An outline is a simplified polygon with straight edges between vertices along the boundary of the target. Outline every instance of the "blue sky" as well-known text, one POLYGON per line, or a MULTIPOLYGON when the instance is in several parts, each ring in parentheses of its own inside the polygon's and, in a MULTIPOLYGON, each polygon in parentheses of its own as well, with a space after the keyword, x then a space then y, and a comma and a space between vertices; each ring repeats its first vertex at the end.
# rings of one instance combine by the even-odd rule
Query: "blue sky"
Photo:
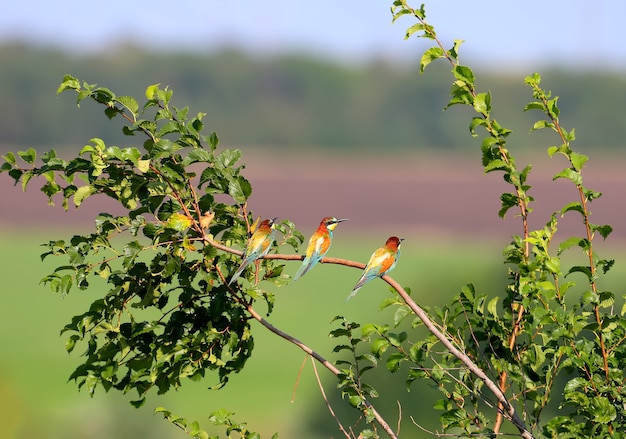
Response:
MULTIPOLYGON (((158 50, 186 50, 207 52, 225 45, 234 45, 261 56, 286 50, 300 50, 347 61, 358 61, 378 56, 400 59, 415 59, 429 45, 426 40, 403 41, 404 29, 413 23, 407 17, 392 25, 389 10, 392 1, 370 0, 359 2, 344 2, 336 0, 319 0, 308 2, 289 0, 188 0, 180 2, 159 0, 110 0, 106 2, 71 0, 56 2, 45 0, 23 0, 3 3, 0 13, 0 41, 20 40, 46 46, 58 46, 74 52, 101 50, 127 40, 158 50)), ((624 22, 626 3, 622 0, 596 0, 592 3, 572 0, 432 0, 426 2, 427 18, 447 45, 457 38, 466 40, 462 52, 468 59, 486 66, 504 69, 536 67, 548 64, 564 64, 570 67, 626 69, 626 52, 624 22)), ((417 0, 412 6, 417 6, 425 0, 417 0)))

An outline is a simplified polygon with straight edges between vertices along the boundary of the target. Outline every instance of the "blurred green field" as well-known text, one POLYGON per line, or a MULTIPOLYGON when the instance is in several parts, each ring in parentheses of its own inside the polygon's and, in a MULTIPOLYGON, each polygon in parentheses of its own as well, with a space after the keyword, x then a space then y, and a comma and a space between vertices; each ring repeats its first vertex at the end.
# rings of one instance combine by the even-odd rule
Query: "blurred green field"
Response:
MULTIPOLYGON (((172 439, 188 437, 151 411, 161 404, 180 416, 199 420, 208 430, 207 414, 222 407, 236 413, 235 418, 249 423, 250 428, 267 437, 278 431, 283 438, 297 437, 304 439, 320 437, 310 430, 312 413, 332 429, 335 422, 326 412, 310 363, 306 364, 298 378, 305 354, 272 334, 255 324, 256 353, 242 373, 234 377, 224 389, 217 391, 206 390, 216 381, 210 375, 202 382, 186 382, 182 389, 164 396, 151 395, 143 408, 135 409, 126 402, 136 395, 104 394, 100 388, 93 399, 66 379, 79 362, 80 347, 71 355, 66 354, 59 331, 72 316, 84 310, 103 290, 99 287, 87 292, 74 291, 64 298, 51 292, 38 281, 61 261, 52 259, 40 262, 41 244, 49 239, 66 238, 72 234, 60 231, 0 233, 0 266, 3 284, 0 300, 0 345, 3 353, 0 359, 0 438, 114 438, 119 439, 145 437, 172 439)), ((358 271, 330 265, 318 267, 296 283, 282 288, 269 287, 277 294, 276 307, 269 319, 274 325, 299 339, 329 359, 334 359, 328 334, 335 326, 329 323, 336 314, 360 322, 384 322, 389 316, 390 310, 378 312, 378 303, 389 294, 382 280, 367 285, 351 302, 343 303, 359 275, 358 271)), ((418 302, 426 306, 444 303, 467 282, 473 282, 479 291, 500 291, 506 279, 506 270, 500 259, 502 243, 476 241, 451 242, 406 236, 402 249, 402 258, 392 275, 402 284, 411 287, 418 302)), ((366 262, 372 250, 381 244, 387 236, 343 236, 334 243, 329 255, 366 262)), ((618 263, 604 288, 613 288, 618 296, 623 292, 626 278, 618 263)), ((325 390, 329 396, 336 392, 335 385, 329 374, 318 368, 326 383, 325 390)), ((291 263, 286 270, 292 275, 297 268, 297 263, 291 263)), ((412 407, 406 407, 403 415, 408 419, 412 407)), ((404 386, 402 377, 398 376, 400 388, 404 386)), ((267 311, 259 304, 262 315, 267 311)))

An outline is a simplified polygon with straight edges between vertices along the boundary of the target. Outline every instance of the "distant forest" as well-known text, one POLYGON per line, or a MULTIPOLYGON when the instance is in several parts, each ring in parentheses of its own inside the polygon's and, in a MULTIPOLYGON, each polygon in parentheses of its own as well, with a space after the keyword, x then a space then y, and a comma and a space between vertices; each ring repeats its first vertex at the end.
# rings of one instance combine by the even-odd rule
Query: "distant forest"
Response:
MULTIPOLYGON (((159 83, 174 90, 173 105, 205 113, 205 127, 218 133, 223 144, 231 146, 266 146, 299 149, 310 148, 355 149, 455 149, 474 148, 479 144, 466 134, 472 113, 465 108, 451 108, 445 112, 432 109, 445 108, 452 79, 446 62, 435 63, 421 76, 416 64, 399 66, 380 61, 362 65, 348 65, 303 55, 289 54, 266 58, 254 57, 232 50, 207 55, 169 52, 161 54, 124 46, 107 53, 78 56, 51 49, 39 49, 22 45, 0 45, 0 149, 33 147, 40 149, 84 146, 92 137, 101 137, 110 145, 132 145, 133 139, 124 138, 118 120, 108 121, 95 104, 86 101, 78 110, 73 96, 68 93, 56 98, 55 91, 64 74, 68 73, 88 82, 108 87, 119 95, 127 94, 142 98, 147 85, 159 83)), ((560 97, 562 123, 568 129, 576 127, 578 149, 622 147, 626 117, 626 78, 617 72, 552 70, 540 70, 545 87, 560 97)), ((545 140, 527 134, 540 113, 522 113, 523 106, 532 99, 530 92, 523 84, 524 77, 537 69, 528 65, 528 71, 509 73, 475 70, 480 91, 492 90, 494 116, 504 126, 514 130, 508 146, 530 148, 536 142, 544 148, 545 140)))

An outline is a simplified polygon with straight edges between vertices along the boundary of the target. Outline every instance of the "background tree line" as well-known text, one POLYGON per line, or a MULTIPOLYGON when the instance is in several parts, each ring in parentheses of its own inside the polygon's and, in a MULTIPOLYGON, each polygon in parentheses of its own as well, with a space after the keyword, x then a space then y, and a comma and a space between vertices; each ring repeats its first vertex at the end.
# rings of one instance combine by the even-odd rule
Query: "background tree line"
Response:
MULTIPOLYGON (((0 104, 5 110, 0 121, 0 148, 5 150, 12 146, 61 148, 68 144, 81 144, 97 134, 111 144, 121 143, 123 135, 107 121, 95 116, 96 109, 88 108, 78 110, 72 102, 56 99, 52 91, 65 73, 72 72, 85 79, 130 95, 140 93, 149 81, 171 87, 176 91, 174 101, 188 103, 192 112, 202 111, 207 113, 205 120, 208 126, 218 131, 225 144, 301 148, 427 148, 446 149, 463 148, 468 144, 467 109, 454 109, 443 119, 438 110, 446 105, 449 83, 438 74, 424 75, 418 82, 417 53, 415 65, 394 65, 380 60, 361 65, 348 65, 303 55, 287 54, 261 59, 231 49, 211 54, 172 53, 157 54, 130 46, 119 47, 111 52, 77 56, 57 50, 15 44, 0 46, 0 84, 0 104), (67 115, 69 111, 75 122, 68 133, 67 115)), ((559 104, 564 117, 578 128, 580 148, 618 148, 621 144, 622 110, 626 95, 626 80, 616 72, 548 70, 542 75, 547 88, 558 87, 560 94, 568 98, 559 104)), ((497 118, 508 121, 513 131, 528 132, 533 120, 532 115, 520 112, 527 100, 527 90, 519 78, 528 72, 509 74, 501 72, 483 72, 480 77, 496 97, 497 118)), ((531 142, 541 144, 541 137, 516 136, 511 142, 513 147, 532 148, 531 142)), ((445 66, 433 65, 433 69, 447 70, 445 66)))

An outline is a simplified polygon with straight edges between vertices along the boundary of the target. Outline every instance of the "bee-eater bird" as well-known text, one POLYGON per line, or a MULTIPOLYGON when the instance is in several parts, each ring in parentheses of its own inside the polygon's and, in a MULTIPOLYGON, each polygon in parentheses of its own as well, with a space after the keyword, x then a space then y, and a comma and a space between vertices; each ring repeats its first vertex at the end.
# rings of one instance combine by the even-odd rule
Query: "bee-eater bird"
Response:
POLYGON ((393 236, 388 238, 384 246, 376 250, 371 256, 365 268, 361 277, 346 300, 347 301, 357 294, 359 290, 364 284, 377 277, 382 277, 394 268, 400 255, 399 247, 403 239, 393 236))
POLYGON ((227 285, 231 285, 242 273, 248 265, 266 255, 269 251, 274 241, 274 224, 277 218, 263 220, 248 241, 243 253, 243 260, 240 266, 227 285))
POLYGON ((297 280, 305 274, 312 268, 322 259, 329 249, 332 242, 333 232, 338 223, 348 220, 346 219, 338 219, 334 217, 324 217, 319 226, 310 239, 305 253, 305 257, 301 266, 294 276, 293 281, 297 280))

